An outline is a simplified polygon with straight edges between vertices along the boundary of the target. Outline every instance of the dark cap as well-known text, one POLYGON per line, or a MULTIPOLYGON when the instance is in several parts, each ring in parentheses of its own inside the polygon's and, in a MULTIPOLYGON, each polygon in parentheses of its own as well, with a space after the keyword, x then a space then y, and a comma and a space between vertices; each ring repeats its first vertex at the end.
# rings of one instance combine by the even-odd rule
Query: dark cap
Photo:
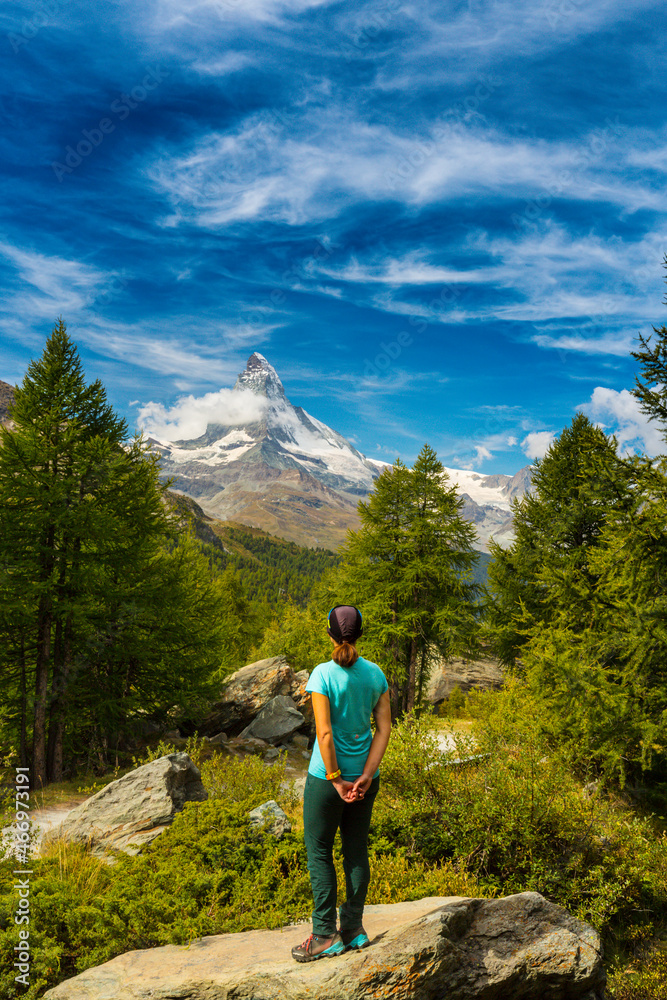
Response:
POLYGON ((355 643, 362 633, 362 619, 361 612, 354 606, 340 605, 335 607, 329 612, 327 633, 338 643, 345 642, 355 643))

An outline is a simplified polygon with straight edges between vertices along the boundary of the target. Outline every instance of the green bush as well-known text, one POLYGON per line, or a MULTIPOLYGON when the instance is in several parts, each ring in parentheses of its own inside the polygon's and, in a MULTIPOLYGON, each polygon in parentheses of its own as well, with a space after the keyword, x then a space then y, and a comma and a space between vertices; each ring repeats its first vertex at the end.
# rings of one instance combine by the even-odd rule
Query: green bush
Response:
MULTIPOLYGON (((292 783, 287 780, 284 757, 270 768, 254 757, 239 759, 217 755, 201 764, 202 778, 210 797, 205 803, 188 802, 169 828, 135 857, 119 853, 112 866, 92 856, 81 846, 53 840, 40 858, 34 860, 30 883, 32 964, 30 990, 22 994, 30 1000, 41 996, 45 989, 128 950, 171 944, 187 945, 191 940, 206 935, 277 926, 309 918, 312 902, 298 801, 292 783), (249 826, 248 811, 267 799, 276 799, 291 816, 295 830, 278 841, 265 831, 249 826)), ((475 879, 452 863, 429 864, 379 839, 371 855, 372 885, 369 902, 392 902, 432 895, 478 895, 475 879)), ((12 922, 19 895, 11 889, 0 896, 0 927, 4 932, 0 946, 0 999, 7 1000, 16 996, 13 964, 19 929, 12 922)), ((2 864, 3 885, 11 886, 14 862, 7 859, 2 864)), ((339 852, 336 861, 342 891, 345 885, 339 852)))
POLYGON ((449 862, 474 876, 485 894, 505 894, 527 890, 537 891, 604 931, 616 949, 630 939, 638 926, 647 925, 667 912, 667 838, 656 833, 650 820, 633 815, 594 790, 587 791, 573 778, 569 757, 550 748, 531 713, 521 714, 517 692, 508 691, 502 701, 502 711, 486 712, 486 718, 477 722, 470 736, 454 736, 456 749, 443 754, 434 735, 423 721, 410 720, 396 725, 383 766, 384 795, 377 802, 373 837, 404 848, 411 858, 432 864, 449 862), (452 761, 468 758, 468 763, 456 764, 452 761))
POLYGON ((447 698, 439 705, 439 715, 447 717, 459 718, 466 713, 466 697, 457 684, 452 690, 447 698))
POLYGON ((608 1000, 667 1000, 667 954, 657 951, 644 960, 627 968, 622 968, 614 971, 609 977, 607 985, 607 994, 608 1000))
MULTIPOLYGON (((286 781, 284 758, 269 769, 256 759, 239 759, 217 756, 202 764, 202 775, 210 797, 205 803, 188 803, 169 828, 135 857, 119 853, 112 866, 92 856, 81 846, 54 840, 34 862, 30 882, 32 969, 30 990, 23 994, 31 1000, 48 987, 126 951, 170 943, 183 944, 203 935, 279 925, 308 916, 311 904, 303 838, 293 833, 279 840, 249 825, 248 812, 263 801, 276 798, 287 809, 294 807, 294 788, 286 781)), ((4 932, 0 946, 0 998, 16 996, 13 965, 18 929, 12 920, 18 904, 18 892, 10 888, 0 898, 0 927, 4 932)), ((3 885, 12 886, 13 859, 2 860, 3 885)))

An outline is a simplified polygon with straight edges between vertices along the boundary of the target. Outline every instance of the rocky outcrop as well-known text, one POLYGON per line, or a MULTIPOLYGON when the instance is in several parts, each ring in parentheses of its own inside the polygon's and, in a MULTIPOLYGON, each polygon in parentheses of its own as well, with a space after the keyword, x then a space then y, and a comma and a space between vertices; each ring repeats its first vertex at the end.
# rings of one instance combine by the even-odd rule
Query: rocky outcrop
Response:
POLYGON ((311 726, 313 717, 310 697, 305 690, 307 675, 303 671, 296 675, 285 658, 280 656, 269 658, 246 665, 231 675, 222 689, 219 700, 213 705, 208 716, 198 728, 202 735, 214 735, 222 730, 231 736, 238 735, 252 723, 266 705, 277 696, 290 697, 304 718, 304 722, 311 726))
POLYGON ((44 995, 49 1000, 145 1000, 170 1000, 177 997, 189 1000, 267 1000, 437 1000, 601 1000, 605 977, 601 961, 599 936, 595 930, 536 893, 528 892, 496 900, 433 897, 414 902, 366 907, 364 923, 372 944, 365 950, 307 964, 294 963, 289 950, 309 935, 309 925, 207 937, 183 947, 171 946, 127 953, 59 985, 44 995))
POLYGON ((145 764, 106 786, 70 812, 65 821, 47 834, 47 838, 62 837, 74 842, 89 844, 92 854, 103 857, 109 850, 121 850, 131 854, 138 852, 143 845, 154 839, 168 826, 187 801, 204 801, 208 796, 201 781, 200 772, 186 753, 174 753, 145 764))
POLYGON ((305 718, 297 709, 294 701, 290 696, 278 695, 270 700, 253 721, 240 735, 245 738, 252 737, 264 740, 272 744, 276 744, 287 740, 305 724, 305 718))
POLYGON ((503 673, 498 661, 488 658, 474 660, 454 659, 433 668, 428 684, 426 696, 427 701, 432 704, 438 704, 448 698, 455 687, 459 687, 464 693, 474 688, 484 690, 501 688, 503 681, 503 673))
POLYGON ((3 381, 0 381, 0 424, 8 427, 11 425, 10 410, 14 403, 15 393, 13 386, 3 381))

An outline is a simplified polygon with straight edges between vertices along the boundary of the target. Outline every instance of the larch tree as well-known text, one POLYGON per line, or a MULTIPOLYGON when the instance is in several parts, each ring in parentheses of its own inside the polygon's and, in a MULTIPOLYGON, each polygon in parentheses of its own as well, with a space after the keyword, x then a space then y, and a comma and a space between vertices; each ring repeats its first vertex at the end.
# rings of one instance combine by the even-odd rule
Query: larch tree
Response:
POLYGON ((474 645, 477 616, 476 587, 470 576, 476 559, 474 527, 460 515, 464 501, 448 483, 447 476, 433 449, 425 445, 411 470, 399 460, 379 476, 368 500, 360 502, 361 529, 351 533, 342 554, 344 561, 336 583, 341 600, 358 602, 368 622, 364 647, 382 664, 389 678, 393 716, 412 711, 419 705, 433 659, 469 652, 474 645))
POLYGON ((21 386, 17 388, 9 426, 0 432, 0 625, 3 640, 0 654, 7 696, 1 725, 18 737, 20 759, 32 759, 32 782, 38 786, 63 778, 67 732, 69 760, 81 755, 83 737, 97 740, 103 756, 131 712, 187 700, 206 687, 205 674, 218 667, 224 595, 211 579, 207 560, 185 550, 163 500, 166 486, 159 481, 157 460, 137 437, 129 442, 126 423, 114 414, 100 380, 87 385, 78 353, 61 319, 56 325, 39 360, 31 362, 21 386))
POLYGON ((533 635, 564 616, 571 631, 580 632, 590 626, 596 600, 597 573, 590 566, 590 552, 598 546, 606 521, 632 505, 629 470, 618 457, 614 440, 609 438, 582 413, 578 413, 534 467, 530 492, 513 504, 515 540, 506 549, 493 542, 489 546, 493 559, 489 566, 489 589, 492 597, 487 611, 486 634, 501 661, 507 665, 513 664, 533 635))

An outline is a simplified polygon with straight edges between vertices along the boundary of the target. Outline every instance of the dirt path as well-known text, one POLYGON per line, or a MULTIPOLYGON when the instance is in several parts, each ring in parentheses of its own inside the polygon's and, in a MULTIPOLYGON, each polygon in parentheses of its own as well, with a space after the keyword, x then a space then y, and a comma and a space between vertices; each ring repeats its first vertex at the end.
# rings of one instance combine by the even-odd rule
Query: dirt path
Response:
MULTIPOLYGON (((44 835, 62 822, 77 805, 86 800, 87 796, 76 796, 61 803, 43 808, 32 809, 29 814, 33 825, 34 843, 37 851, 44 835)), ((2 828, 1 833, 2 848, 12 850, 15 842, 15 829, 12 825, 2 828)))

